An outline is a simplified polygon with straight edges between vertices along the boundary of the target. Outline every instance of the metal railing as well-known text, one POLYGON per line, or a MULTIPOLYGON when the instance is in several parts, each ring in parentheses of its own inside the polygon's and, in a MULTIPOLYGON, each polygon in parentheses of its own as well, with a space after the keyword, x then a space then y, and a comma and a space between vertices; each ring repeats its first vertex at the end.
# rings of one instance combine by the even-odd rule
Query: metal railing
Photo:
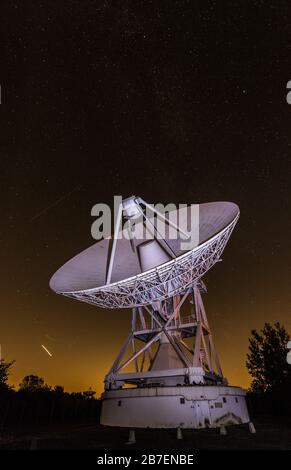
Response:
MULTIPOLYGON (((187 316, 181 317, 180 319, 172 320, 169 324, 169 328, 178 328, 184 325, 188 324, 192 324, 196 322, 196 319, 194 315, 189 315, 187 316)), ((154 320, 150 321, 146 320, 143 325, 141 324, 136 326, 136 331, 155 330, 160 328, 160 325, 156 322, 154 320)))

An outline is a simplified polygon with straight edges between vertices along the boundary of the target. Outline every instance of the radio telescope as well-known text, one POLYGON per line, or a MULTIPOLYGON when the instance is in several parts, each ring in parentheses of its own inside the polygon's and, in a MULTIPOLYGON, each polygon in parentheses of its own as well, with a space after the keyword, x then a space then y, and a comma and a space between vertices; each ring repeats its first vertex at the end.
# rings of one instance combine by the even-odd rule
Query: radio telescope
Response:
POLYGON ((221 255, 239 217, 239 207, 230 201, 198 204, 194 215, 190 207, 170 212, 167 217, 139 197, 133 196, 122 201, 117 215, 114 236, 102 239, 73 258, 58 270, 51 279, 50 286, 57 293, 108 309, 119 309, 115 315, 122 314, 122 308, 132 308, 132 318, 128 336, 105 379, 105 388, 102 398, 101 424, 109 426, 163 428, 187 428, 222 427, 226 424, 250 423, 245 398, 245 393, 241 388, 229 385, 223 374, 202 299, 207 290, 202 277, 216 262, 221 261, 221 255), (125 236, 133 227, 143 235, 137 238, 125 236), (196 240, 195 246, 184 250, 183 243, 191 238, 196 240), (181 227, 181 221, 185 215, 188 221, 187 229, 181 227), (170 237, 171 229, 176 231, 176 237, 170 237), (161 221, 165 230, 161 235, 161 221), (150 210, 153 217, 148 216, 150 210))

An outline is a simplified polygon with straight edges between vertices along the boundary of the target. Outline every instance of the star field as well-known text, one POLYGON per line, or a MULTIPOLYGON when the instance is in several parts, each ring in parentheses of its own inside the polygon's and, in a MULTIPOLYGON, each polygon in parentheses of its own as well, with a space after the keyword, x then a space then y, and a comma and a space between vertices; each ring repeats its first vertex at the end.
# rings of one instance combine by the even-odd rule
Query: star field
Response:
POLYGON ((37 373, 51 384, 62 383, 69 391, 93 387, 101 392, 103 378, 127 334, 130 313, 105 311, 56 296, 48 287, 49 278, 67 259, 91 244, 91 207, 98 202, 113 203, 113 195, 138 194, 150 202, 194 203, 221 200, 235 201, 241 208, 241 217, 220 264, 206 275, 208 292, 205 302, 225 375, 235 384, 248 386, 245 358, 250 330, 262 327, 265 321, 281 321, 291 333, 290 306, 290 230, 291 108, 286 101, 286 84, 291 78, 291 5, 288 1, 217 2, 166 1, 115 2, 107 1, 22 2, 12 1, 4 7, 1 37, 1 186, 4 190, 2 198, 2 297, 0 341, 5 358, 17 360, 11 382, 16 385, 27 373, 37 373), (53 352, 53 361, 39 349, 42 342, 53 352))

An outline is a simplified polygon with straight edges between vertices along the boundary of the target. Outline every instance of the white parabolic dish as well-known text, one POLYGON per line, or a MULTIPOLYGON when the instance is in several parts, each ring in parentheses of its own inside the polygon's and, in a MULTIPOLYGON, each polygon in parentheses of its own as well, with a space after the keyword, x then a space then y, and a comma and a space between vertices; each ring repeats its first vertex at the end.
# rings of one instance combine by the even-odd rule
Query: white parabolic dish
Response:
MULTIPOLYGON (((219 260, 234 227, 239 217, 239 208, 236 204, 229 202, 214 202, 199 204, 199 244, 194 249, 184 252, 181 248, 182 239, 174 240, 165 238, 167 245, 177 254, 175 258, 152 269, 142 272, 136 252, 129 240, 121 239, 117 241, 116 250, 110 283, 106 285, 106 272, 110 250, 110 238, 104 239, 86 249, 63 265, 52 277, 50 281, 50 287, 57 293, 105 308, 128 308, 141 305, 146 305, 181 293, 196 282, 219 260)), ((145 241, 140 239, 139 244, 145 241)), ((191 213, 189 206, 189 218, 191 213)))

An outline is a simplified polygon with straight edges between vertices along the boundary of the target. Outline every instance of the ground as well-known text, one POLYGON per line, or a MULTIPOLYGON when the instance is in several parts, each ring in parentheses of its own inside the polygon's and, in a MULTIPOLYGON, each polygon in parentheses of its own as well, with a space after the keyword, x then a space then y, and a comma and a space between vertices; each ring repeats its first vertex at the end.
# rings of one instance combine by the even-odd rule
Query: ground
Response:
MULTIPOLYGON (((291 450, 291 417, 265 417, 254 420, 257 434, 250 434, 247 425, 233 426, 227 428, 227 435, 221 436, 216 429, 192 430, 183 430, 183 440, 176 440, 176 430, 160 430, 136 429, 136 444, 131 444, 130 449, 168 449, 174 450, 185 449, 191 450, 232 449, 251 449, 291 450)), ((16 433, 1 433, 0 438, 0 449, 81 449, 96 450, 129 449, 126 443, 128 438, 128 430, 124 429, 102 427, 98 424, 62 426, 16 433)))

